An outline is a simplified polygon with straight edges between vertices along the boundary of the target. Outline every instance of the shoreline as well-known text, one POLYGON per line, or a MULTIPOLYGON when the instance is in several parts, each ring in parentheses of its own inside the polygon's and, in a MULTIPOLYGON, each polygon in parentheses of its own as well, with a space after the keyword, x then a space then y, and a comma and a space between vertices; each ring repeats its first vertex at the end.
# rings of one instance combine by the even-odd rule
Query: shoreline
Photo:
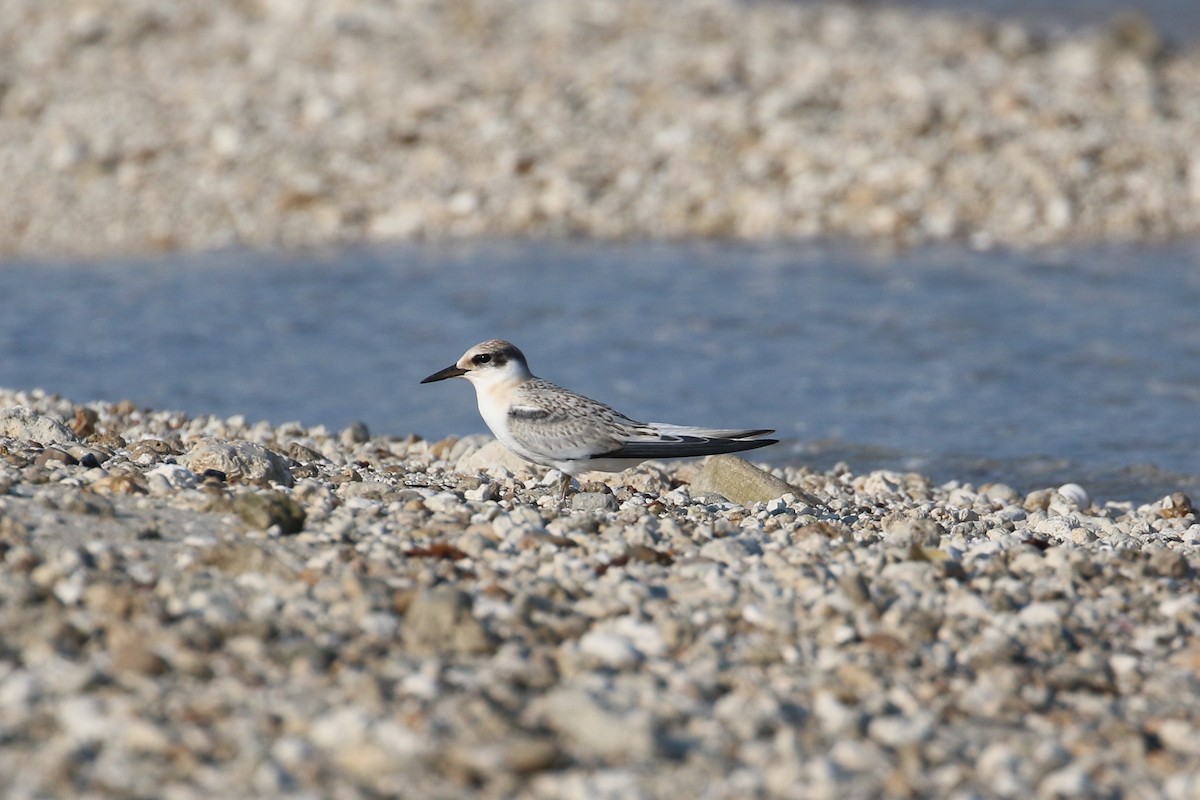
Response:
POLYGON ((80 6, 67 15, 33 0, 13 0, 23 24, 0 32, 0 154, 9 194, 0 205, 0 257, 7 259, 117 256, 226 248, 308 248, 339 244, 520 236, 625 239, 845 237, 903 245, 942 241, 1021 247, 1107 241, 1158 242, 1200 236, 1200 107, 1191 100, 1200 81, 1200 47, 1173 48, 1147 23, 1131 18, 1103 29, 1044 35, 1022 24, 910 9, 697 0, 689 7, 634 0, 616 6, 595 2, 410 4, 390 10, 361 5, 227 4, 205 9, 137 2, 80 6))
POLYGON ((1071 484, 1020 494, 1003 485, 936 484, 916 473, 758 469, 736 458, 638 467, 600 484, 587 482, 561 507, 548 483, 485 436, 438 441, 200 417, 0 390, 0 734, 0 766, 12 798, 87 792, 184 798, 223 795, 590 796, 604 790, 630 796, 828 796, 1008 791, 1018 795, 1143 794, 1182 798, 1194 793, 1200 651, 1188 633, 1200 614, 1200 523, 1188 497, 1176 494, 1151 504, 1095 503, 1071 484))

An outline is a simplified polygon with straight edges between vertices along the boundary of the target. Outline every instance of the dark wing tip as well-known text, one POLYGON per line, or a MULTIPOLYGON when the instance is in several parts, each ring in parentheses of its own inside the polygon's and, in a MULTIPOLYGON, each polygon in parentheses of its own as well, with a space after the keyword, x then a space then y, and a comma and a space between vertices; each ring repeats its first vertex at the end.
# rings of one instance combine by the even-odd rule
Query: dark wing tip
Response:
MULTIPOLYGON (((758 429, 756 430, 752 430, 746 431, 735 438, 739 440, 750 439, 768 434, 775 433, 775 429, 758 429)), ((771 440, 771 443, 777 443, 779 440, 771 440)))
POLYGON ((684 437, 679 441, 636 442, 627 444, 613 451, 592 456, 595 459, 625 458, 645 460, 649 459, 703 456, 739 452, 757 449, 779 443, 778 439, 707 439, 692 437, 684 437))

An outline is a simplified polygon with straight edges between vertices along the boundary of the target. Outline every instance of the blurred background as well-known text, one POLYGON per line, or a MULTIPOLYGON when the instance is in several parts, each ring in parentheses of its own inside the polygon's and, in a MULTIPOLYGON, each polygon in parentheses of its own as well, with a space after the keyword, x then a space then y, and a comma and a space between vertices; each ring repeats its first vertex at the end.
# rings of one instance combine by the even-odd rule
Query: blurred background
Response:
POLYGON ((1200 93, 1200 8, 1193 2, 946 3, 654 2, 443 2, 64 3, 0 0, 0 210, 0 387, 61 393, 79 402, 130 400, 147 407, 339 428, 360 420, 375 434, 437 438, 485 431, 466 384, 417 385, 480 339, 506 337, 525 350, 534 372, 650 421, 777 427, 784 443, 760 454, 776 463, 921 470, 939 480, 1004 481, 1022 490, 1076 480, 1096 497, 1147 500, 1197 485, 1200 381, 1200 93))

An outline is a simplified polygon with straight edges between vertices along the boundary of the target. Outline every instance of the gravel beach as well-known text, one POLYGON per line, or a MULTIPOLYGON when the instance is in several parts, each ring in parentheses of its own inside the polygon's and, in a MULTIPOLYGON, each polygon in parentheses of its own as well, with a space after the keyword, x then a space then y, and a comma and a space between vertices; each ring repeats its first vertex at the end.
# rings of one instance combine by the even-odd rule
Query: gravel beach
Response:
POLYGON ((844 236, 903 243, 953 239, 988 244, 1028 245, 1103 240, 1147 241, 1200 234, 1200 49, 1190 44, 1168 49, 1151 26, 1132 17, 1103 28, 1047 37, 1014 22, 985 22, 937 12, 858 6, 727 0, 589 0, 371 3, 347 0, 190 3, 161 0, 0 0, 0 257, 100 256, 233 246, 306 247, 334 243, 477 236, 702 237, 742 238, 844 236))
POLYGON ((1200 523, 1188 497, 1175 495, 1149 505, 1096 501, 1072 484, 1022 495, 1003 485, 935 485, 919 474, 761 470, 735 457, 636 468, 603 484, 587 483, 562 506, 550 485, 484 436, 440 441, 372 437, 362 425, 339 432, 138 409, 130 403, 81 405, 37 393, 0 391, 0 766, 8 799, 60 796, 186 798, 234 797, 843 798, 890 796, 1009 797, 1195 797, 1200 790, 1200 642, 1200 523))
MULTIPOLYGON (((1099 498, 1073 483, 1022 493, 1002 484, 935 483, 922 474, 760 467, 736 457, 642 466, 558 500, 553 480, 482 436, 438 441, 208 417, 0 388, 0 795, 15 800, 60 796, 144 798, 539 798, 1200 797, 1200 519, 1183 493, 1143 505, 1099 498)), ((362 2, 287 0, 203 3, 163 0, 0 0, 0 259, 97 258, 228 247, 284 247, 459 237, 727 238, 856 237, 904 245, 939 240, 1018 246, 1124 240, 1143 242, 1200 235, 1200 47, 1167 48, 1152 27, 1132 17, 1104 28, 1049 37, 1015 23, 880 7, 720 0, 362 2)))

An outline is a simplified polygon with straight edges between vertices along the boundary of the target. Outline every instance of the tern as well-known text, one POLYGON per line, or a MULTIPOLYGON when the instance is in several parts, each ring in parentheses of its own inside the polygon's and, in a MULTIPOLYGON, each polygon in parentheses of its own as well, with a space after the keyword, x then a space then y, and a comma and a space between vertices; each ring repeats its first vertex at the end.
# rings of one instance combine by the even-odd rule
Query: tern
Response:
POLYGON ((495 437, 517 455, 533 463, 557 469, 564 475, 561 498, 565 501, 570 480, 588 471, 620 472, 648 459, 690 457, 746 451, 776 444, 779 440, 760 437, 774 432, 770 429, 719 429, 637 421, 604 404, 532 375, 523 352, 505 340, 489 340, 471 347, 457 362, 421 380, 422 384, 463 376, 474 385, 480 414, 495 437))

